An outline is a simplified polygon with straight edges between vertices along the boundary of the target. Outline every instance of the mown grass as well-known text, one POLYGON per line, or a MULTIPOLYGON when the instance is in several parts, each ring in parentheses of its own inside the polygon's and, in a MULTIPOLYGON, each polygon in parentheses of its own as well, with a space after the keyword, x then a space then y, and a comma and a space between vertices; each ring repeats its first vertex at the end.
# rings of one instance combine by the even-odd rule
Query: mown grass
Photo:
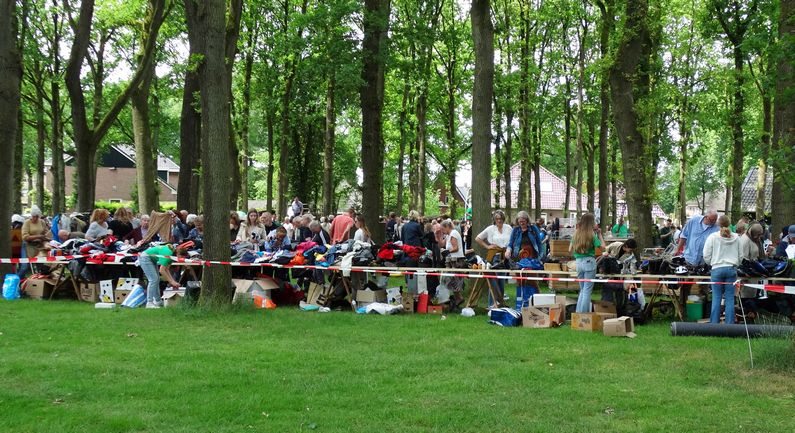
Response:
POLYGON ((0 301, 0 432, 457 432, 795 432, 795 375, 762 368, 748 370, 747 344, 744 339, 670 338, 667 322, 639 327, 637 339, 611 338, 564 328, 541 330, 487 326, 485 317, 435 316, 361 316, 348 313, 305 313, 287 307, 268 312, 249 310, 217 313, 177 309, 96 311, 91 305, 74 302, 0 301))

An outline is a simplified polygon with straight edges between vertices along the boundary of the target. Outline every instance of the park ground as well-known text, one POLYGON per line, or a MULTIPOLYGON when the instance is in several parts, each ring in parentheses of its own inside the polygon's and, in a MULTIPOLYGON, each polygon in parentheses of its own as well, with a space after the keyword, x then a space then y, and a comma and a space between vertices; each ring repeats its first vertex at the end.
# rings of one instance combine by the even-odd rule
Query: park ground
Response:
POLYGON ((239 307, 219 312, 180 308, 153 310, 95 310, 93 305, 69 301, 0 301, 0 432, 458 432, 795 432, 795 374, 783 367, 795 356, 791 341, 770 339, 753 340, 756 368, 749 369, 747 340, 670 336, 668 321, 638 327, 636 339, 615 338, 563 328, 541 330, 488 326, 485 316, 363 316, 346 312, 310 313, 288 308, 266 311, 239 307))

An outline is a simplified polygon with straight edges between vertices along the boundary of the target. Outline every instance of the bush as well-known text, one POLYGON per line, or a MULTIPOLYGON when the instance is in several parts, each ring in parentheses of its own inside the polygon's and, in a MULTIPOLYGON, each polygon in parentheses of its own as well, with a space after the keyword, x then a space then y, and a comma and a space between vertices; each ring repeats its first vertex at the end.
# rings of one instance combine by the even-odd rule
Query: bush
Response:
POLYGON ((113 202, 101 201, 97 201, 93 204, 95 209, 106 209, 112 214, 121 207, 125 207, 130 208, 132 204, 131 202, 113 202))

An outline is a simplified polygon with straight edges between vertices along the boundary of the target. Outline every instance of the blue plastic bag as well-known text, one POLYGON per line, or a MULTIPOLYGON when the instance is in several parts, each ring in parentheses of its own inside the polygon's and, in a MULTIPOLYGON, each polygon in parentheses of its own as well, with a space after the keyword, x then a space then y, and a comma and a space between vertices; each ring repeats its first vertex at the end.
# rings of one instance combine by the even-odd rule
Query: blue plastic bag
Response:
POLYGON ((490 319, 489 323, 500 326, 508 327, 521 326, 521 314, 519 311, 509 308, 498 308, 490 310, 488 314, 490 319))
POLYGON ((3 291, 3 298, 7 300, 14 300, 20 298, 19 285, 20 287, 20 277, 15 274, 8 274, 4 276, 3 291))
POLYGON ((139 284, 133 289, 125 299, 121 305, 123 307, 136 308, 142 305, 146 302, 146 293, 143 287, 139 284))

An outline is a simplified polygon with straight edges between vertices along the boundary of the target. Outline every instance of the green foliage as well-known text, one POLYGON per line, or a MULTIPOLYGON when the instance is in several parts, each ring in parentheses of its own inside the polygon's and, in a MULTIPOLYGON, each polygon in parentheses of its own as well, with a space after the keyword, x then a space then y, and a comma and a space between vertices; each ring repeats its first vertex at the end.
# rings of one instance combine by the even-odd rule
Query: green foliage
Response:
POLYGON ((94 202, 94 209, 104 209, 108 210, 111 214, 121 207, 132 208, 133 204, 132 202, 115 202, 99 201, 94 202))

